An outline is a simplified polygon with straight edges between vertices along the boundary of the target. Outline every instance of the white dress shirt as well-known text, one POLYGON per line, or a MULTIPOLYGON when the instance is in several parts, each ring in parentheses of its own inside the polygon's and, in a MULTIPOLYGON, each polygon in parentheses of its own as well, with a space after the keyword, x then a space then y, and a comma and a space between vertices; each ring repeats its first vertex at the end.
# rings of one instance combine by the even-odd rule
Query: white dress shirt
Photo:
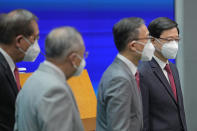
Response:
POLYGON ((14 77, 15 78, 14 72, 15 66, 15 64, 13 60, 7 53, 8 52, 6 52, 1 48, 0 47, 0 51, 8 63, 9 66, 11 70, 14 77))
POLYGON ((118 54, 117 57, 125 63, 131 71, 134 76, 135 76, 136 72, 137 72, 137 68, 132 62, 122 55, 120 54, 118 54))
POLYGON ((167 62, 165 62, 161 61, 158 57, 154 56, 153 56, 157 63, 158 63, 164 74, 169 83, 170 83, 167 72, 165 69, 166 64, 169 64, 168 60, 167 62))

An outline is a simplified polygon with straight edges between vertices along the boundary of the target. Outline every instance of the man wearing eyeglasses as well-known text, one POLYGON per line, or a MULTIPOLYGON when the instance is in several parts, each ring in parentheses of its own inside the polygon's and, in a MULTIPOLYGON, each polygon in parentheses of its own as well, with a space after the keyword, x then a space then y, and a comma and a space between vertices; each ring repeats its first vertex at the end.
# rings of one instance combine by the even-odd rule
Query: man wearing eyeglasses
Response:
POLYGON ((15 131, 84 131, 77 105, 74 97, 72 91, 66 81, 75 75, 80 75, 84 68, 86 64, 85 59, 86 56, 84 43, 81 34, 77 30, 72 27, 60 27, 55 29, 50 32, 45 41, 45 47, 46 59, 32 75, 26 82, 18 95, 16 102, 16 116, 15 131))
POLYGON ((146 61, 151 60, 154 52, 154 47, 150 41, 149 33, 144 23, 143 19, 135 17, 125 18, 116 23, 113 28, 114 41, 117 49, 119 52, 117 56, 112 63, 107 69, 104 73, 101 80, 99 85, 99 89, 97 99, 97 109, 96 130, 99 131, 141 131, 143 126, 143 119, 142 110, 141 95, 140 90, 138 85, 139 83, 139 76, 137 71, 137 67, 139 60, 146 61))
POLYGON ((18 62, 23 61, 29 61, 33 62, 39 54, 40 50, 39 46, 37 42, 39 34, 39 30, 37 22, 38 18, 35 15, 28 11, 23 9, 18 9, 12 11, 7 14, 2 14, 0 17, 0 131, 13 131, 15 119, 15 102, 17 95, 21 88, 19 78, 19 74, 18 69, 15 64, 18 62))
POLYGON ((142 96, 143 106, 144 127, 144 131, 187 131, 183 101, 183 99, 180 82, 178 71, 175 65, 171 63, 168 59, 175 59, 178 49, 179 35, 179 31, 177 23, 168 18, 164 17, 159 17, 151 22, 148 27, 151 36, 153 37, 152 42, 155 48, 156 49, 152 60, 148 62, 143 62, 139 65, 138 69, 140 73, 140 87, 142 96))

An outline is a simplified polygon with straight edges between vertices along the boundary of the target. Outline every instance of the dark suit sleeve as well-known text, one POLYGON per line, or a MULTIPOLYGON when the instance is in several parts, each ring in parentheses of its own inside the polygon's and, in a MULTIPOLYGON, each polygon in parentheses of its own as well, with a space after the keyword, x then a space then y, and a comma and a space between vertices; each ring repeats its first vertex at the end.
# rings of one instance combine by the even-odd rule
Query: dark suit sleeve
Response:
POLYGON ((0 105, 1 103, 0 112, 0 131, 11 131, 13 130, 14 122, 14 115, 15 99, 16 97, 13 91, 12 92, 12 87, 11 87, 9 82, 11 82, 6 78, 5 74, 5 70, 4 72, 3 69, 0 65, 0 105))
POLYGON ((179 103, 181 110, 180 109, 182 120, 183 120, 183 124, 185 131, 187 131, 187 125, 186 121, 185 112, 183 100, 183 98, 181 86, 179 74, 177 67, 173 64, 171 64, 172 70, 176 71, 175 72, 175 79, 178 80, 179 85, 178 83, 179 87, 178 85, 179 89, 177 89, 177 91, 180 90, 178 96, 179 94, 180 99, 181 99, 179 103))
POLYGON ((143 120, 144 124, 143 131, 148 131, 150 130, 149 125, 149 118, 150 120, 149 113, 149 88, 145 85, 147 85, 146 82, 146 80, 142 80, 144 79, 140 77, 140 86, 142 98, 143 106, 143 120))
POLYGON ((107 129, 105 130, 112 131, 126 131, 130 130, 130 126, 131 122, 130 116, 131 104, 130 104, 132 100, 131 99, 131 85, 128 80, 126 80, 122 78, 114 78, 116 79, 112 79, 109 83, 109 85, 104 95, 106 102, 107 108, 106 106, 107 118, 107 129))
POLYGON ((149 109, 150 103, 150 95, 149 82, 148 84, 150 76, 148 75, 147 77, 147 74, 150 74, 149 70, 150 71, 148 67, 150 66, 146 64, 148 63, 144 63, 143 61, 143 65, 141 62, 141 64, 138 68, 138 70, 140 74, 140 86, 142 99, 143 109, 143 131, 148 131, 152 130, 150 128, 150 114, 149 116, 150 112, 150 107, 149 109))

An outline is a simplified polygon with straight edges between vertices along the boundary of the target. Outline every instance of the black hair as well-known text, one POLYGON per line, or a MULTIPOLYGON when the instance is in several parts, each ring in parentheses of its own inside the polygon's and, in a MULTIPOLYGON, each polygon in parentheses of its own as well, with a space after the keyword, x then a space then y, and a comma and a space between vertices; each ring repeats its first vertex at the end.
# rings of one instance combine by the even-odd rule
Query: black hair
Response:
POLYGON ((136 17, 131 17, 129 18, 125 18, 121 20, 117 23, 114 25, 113 30, 114 41, 117 49, 119 52, 123 51, 126 47, 127 44, 132 41, 138 38, 139 32, 138 30, 141 25, 144 24, 144 20, 140 18, 136 17))
POLYGON ((173 28, 177 28, 179 34, 178 24, 174 21, 166 17, 160 17, 155 19, 149 24, 148 28, 149 32, 150 35, 156 38, 160 38, 160 34, 161 35, 163 31, 168 30, 173 28))

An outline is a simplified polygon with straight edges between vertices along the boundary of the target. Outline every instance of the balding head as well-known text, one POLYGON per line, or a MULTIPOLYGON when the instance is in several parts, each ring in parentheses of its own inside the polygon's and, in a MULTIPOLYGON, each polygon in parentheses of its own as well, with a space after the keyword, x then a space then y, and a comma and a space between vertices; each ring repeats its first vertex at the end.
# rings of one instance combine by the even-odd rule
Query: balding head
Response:
POLYGON ((45 47, 46 57, 51 59, 51 58, 56 60, 60 60, 60 61, 66 58, 70 53, 79 51, 80 49, 84 47, 84 44, 82 38, 80 34, 77 30, 72 27, 60 27, 51 31, 47 37, 45 41, 45 47))

